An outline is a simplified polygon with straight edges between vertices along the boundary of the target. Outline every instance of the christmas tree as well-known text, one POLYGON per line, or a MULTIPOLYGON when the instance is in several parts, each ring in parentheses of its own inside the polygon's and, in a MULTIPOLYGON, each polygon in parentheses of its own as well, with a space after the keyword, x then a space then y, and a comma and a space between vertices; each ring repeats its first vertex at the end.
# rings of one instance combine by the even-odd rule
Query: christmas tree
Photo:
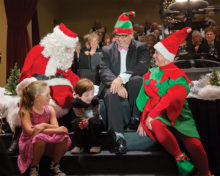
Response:
POLYGON ((5 87, 6 93, 4 94, 15 96, 13 95, 17 95, 16 90, 16 86, 18 83, 19 78, 20 74, 20 70, 17 66, 17 62, 12 70, 11 68, 9 79, 8 77, 7 83, 5 87))
POLYGON ((210 84, 214 86, 220 86, 220 81, 218 77, 218 72, 217 74, 216 68, 213 68, 213 71, 211 76, 209 80, 210 84))

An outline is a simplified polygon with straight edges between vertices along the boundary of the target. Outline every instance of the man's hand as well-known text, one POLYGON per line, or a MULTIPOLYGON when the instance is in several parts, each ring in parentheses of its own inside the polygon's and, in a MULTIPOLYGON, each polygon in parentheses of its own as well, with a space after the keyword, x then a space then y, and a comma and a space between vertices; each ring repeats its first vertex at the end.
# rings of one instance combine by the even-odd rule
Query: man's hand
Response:
POLYGON ((137 133, 141 136, 146 136, 146 132, 145 132, 141 123, 140 121, 137 131, 137 133))
POLYGON ((120 88, 122 84, 122 80, 120 76, 119 76, 114 80, 113 81, 110 88, 110 92, 113 94, 118 93, 118 89, 120 88))
POLYGON ((128 94, 126 88, 122 86, 120 86, 118 90, 118 95, 123 98, 127 98, 126 99, 128 98, 128 94))

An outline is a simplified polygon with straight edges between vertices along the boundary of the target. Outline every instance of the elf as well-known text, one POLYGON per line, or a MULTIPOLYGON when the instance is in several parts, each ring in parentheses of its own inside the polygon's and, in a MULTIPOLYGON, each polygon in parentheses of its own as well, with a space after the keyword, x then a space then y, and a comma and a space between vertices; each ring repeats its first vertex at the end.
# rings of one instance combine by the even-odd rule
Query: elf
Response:
POLYGON ((191 27, 186 27, 176 32, 154 45, 155 51, 154 57, 156 60, 157 67, 151 69, 143 76, 144 81, 136 101, 138 109, 142 112, 140 124, 137 131, 142 136, 146 134, 154 141, 158 141, 172 156, 176 159, 179 173, 179 175, 184 176, 190 174, 195 166, 198 170, 198 176, 210 176, 211 174, 209 170, 208 158, 202 144, 193 118, 186 99, 187 95, 190 91, 189 86, 190 81, 183 71, 174 65, 173 62, 178 49, 180 45, 191 31, 191 27), (189 155, 189 156, 182 152, 177 141, 177 138, 183 143, 189 155))

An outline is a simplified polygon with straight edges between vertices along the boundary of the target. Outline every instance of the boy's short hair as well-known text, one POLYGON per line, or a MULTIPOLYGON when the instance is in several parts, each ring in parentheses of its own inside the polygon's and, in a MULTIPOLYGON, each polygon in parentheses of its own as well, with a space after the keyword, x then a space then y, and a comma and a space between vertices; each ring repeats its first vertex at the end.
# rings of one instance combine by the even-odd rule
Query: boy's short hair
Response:
POLYGON ((83 93, 94 89, 94 85, 92 81, 88 79, 83 79, 79 80, 76 84, 74 90, 76 95, 77 94, 80 96, 82 96, 83 93))

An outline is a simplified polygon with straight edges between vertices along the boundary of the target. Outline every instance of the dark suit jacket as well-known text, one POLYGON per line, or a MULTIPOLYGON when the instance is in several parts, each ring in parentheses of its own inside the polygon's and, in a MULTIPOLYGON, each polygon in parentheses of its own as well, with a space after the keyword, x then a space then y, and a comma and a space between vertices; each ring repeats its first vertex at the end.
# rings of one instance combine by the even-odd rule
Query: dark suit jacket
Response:
MULTIPOLYGON (((213 60, 218 61, 220 62, 220 42, 219 42, 215 40, 214 42, 215 52, 218 56, 218 58, 217 59, 210 55, 206 57, 208 58, 213 58, 213 60)), ((210 48, 206 40, 202 43, 201 47, 201 51, 204 53, 209 53, 210 48)))
MULTIPOLYGON (((112 82, 120 73, 120 52, 118 51, 118 47, 116 42, 114 42, 110 45, 102 47, 103 56, 100 63, 100 70, 99 72, 101 81, 100 90, 101 91, 106 87, 110 87, 110 86, 112 82)), ((136 41, 132 39, 128 49, 128 51, 126 59, 126 67, 127 69, 126 73, 128 73, 134 76, 138 75, 141 76, 148 71, 148 69, 150 66, 149 53, 147 44, 136 41)))

